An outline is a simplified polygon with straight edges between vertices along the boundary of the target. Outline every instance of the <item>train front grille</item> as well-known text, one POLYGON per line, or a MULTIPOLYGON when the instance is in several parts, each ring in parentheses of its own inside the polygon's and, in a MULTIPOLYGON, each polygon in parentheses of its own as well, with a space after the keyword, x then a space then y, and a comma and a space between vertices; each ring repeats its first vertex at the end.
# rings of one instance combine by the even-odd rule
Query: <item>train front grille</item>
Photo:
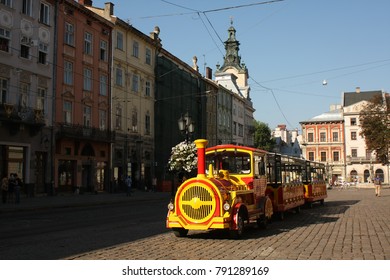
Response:
POLYGON ((200 222, 207 221, 214 213, 216 209, 217 204, 214 195, 213 191, 209 188, 205 186, 199 185, 192 185, 183 191, 183 192, 179 200, 179 203, 182 214, 187 220, 198 223, 200 222))

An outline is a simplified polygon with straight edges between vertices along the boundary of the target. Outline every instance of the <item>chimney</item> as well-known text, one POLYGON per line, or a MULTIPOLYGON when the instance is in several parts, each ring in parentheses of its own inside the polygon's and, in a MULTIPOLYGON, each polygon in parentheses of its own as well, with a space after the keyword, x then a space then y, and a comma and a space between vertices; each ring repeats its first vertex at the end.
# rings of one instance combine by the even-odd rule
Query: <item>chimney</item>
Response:
POLYGON ((360 87, 356 87, 356 93, 360 93, 361 92, 360 87))
POLYGON ((111 2, 106 2, 105 4, 104 11, 104 15, 107 17, 112 16, 114 13, 114 4, 111 2))
POLYGON ((210 67, 206 67, 206 78, 211 80, 212 78, 212 69, 210 67))
POLYGON ((92 6, 93 3, 92 2, 94 1, 90 0, 78 0, 78 3, 85 6, 92 6))
POLYGON ((205 164, 206 166, 205 159, 205 152, 208 141, 204 139, 198 139, 193 142, 195 143, 197 148, 198 162, 198 171, 197 178, 204 178, 206 177, 205 172, 205 164))

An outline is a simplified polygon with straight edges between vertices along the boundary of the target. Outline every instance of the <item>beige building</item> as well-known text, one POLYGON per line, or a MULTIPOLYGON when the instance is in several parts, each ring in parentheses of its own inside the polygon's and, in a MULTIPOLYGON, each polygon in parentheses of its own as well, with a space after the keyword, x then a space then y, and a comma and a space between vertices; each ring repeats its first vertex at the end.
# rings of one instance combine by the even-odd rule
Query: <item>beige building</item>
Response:
POLYGON ((91 10, 114 23, 114 28, 112 36, 112 46, 113 50, 111 78, 111 94, 112 98, 111 111, 112 129, 116 135, 112 148, 112 156, 113 178, 121 182, 127 175, 132 177, 134 187, 146 185, 151 185, 154 161, 154 114, 155 92, 155 74, 154 76, 156 52, 160 47, 159 32, 158 27, 148 36, 138 30, 128 23, 120 19, 114 15, 114 4, 108 1, 103 9, 89 6, 91 10))
POLYGON ((384 99, 385 92, 380 90, 374 91, 361 91, 359 87, 353 92, 344 92, 342 97, 343 103, 343 112, 345 132, 345 145, 346 161, 345 174, 347 181, 370 182, 377 175, 382 178, 382 182, 387 183, 389 182, 389 166, 385 166, 378 162, 377 161, 374 152, 367 149, 365 139, 360 134, 361 130, 360 126, 359 115, 364 106, 376 95, 382 95, 384 99))

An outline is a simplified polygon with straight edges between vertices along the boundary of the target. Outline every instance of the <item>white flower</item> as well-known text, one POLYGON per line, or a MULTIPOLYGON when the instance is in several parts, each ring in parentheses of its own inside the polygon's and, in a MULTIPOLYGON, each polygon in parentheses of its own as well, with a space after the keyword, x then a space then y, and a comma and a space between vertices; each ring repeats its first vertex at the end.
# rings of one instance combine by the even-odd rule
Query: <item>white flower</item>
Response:
POLYGON ((188 143, 184 141, 172 147, 171 156, 168 162, 170 172, 171 171, 185 171, 189 173, 197 167, 197 151, 195 143, 188 143))

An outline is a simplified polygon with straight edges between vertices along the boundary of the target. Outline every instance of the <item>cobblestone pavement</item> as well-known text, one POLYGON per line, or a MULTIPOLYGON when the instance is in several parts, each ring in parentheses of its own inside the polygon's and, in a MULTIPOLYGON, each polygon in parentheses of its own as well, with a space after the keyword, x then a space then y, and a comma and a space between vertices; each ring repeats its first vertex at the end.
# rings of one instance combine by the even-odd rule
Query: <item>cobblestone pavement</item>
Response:
POLYGON ((381 197, 376 197, 373 189, 352 189, 328 190, 328 197, 325 201, 325 206, 314 205, 312 209, 304 209, 298 214, 292 212, 285 215, 285 220, 272 222, 266 230, 261 230, 252 225, 248 227, 244 237, 239 240, 230 240, 225 232, 216 231, 202 232, 190 231, 187 238, 177 238, 170 232, 139 240, 75 256, 71 256, 66 259, 83 259, 96 260, 100 259, 121 260, 129 259, 134 260, 214 260, 231 259, 250 260, 254 259, 263 260, 384 260, 390 259, 390 188, 383 189, 381 197))

